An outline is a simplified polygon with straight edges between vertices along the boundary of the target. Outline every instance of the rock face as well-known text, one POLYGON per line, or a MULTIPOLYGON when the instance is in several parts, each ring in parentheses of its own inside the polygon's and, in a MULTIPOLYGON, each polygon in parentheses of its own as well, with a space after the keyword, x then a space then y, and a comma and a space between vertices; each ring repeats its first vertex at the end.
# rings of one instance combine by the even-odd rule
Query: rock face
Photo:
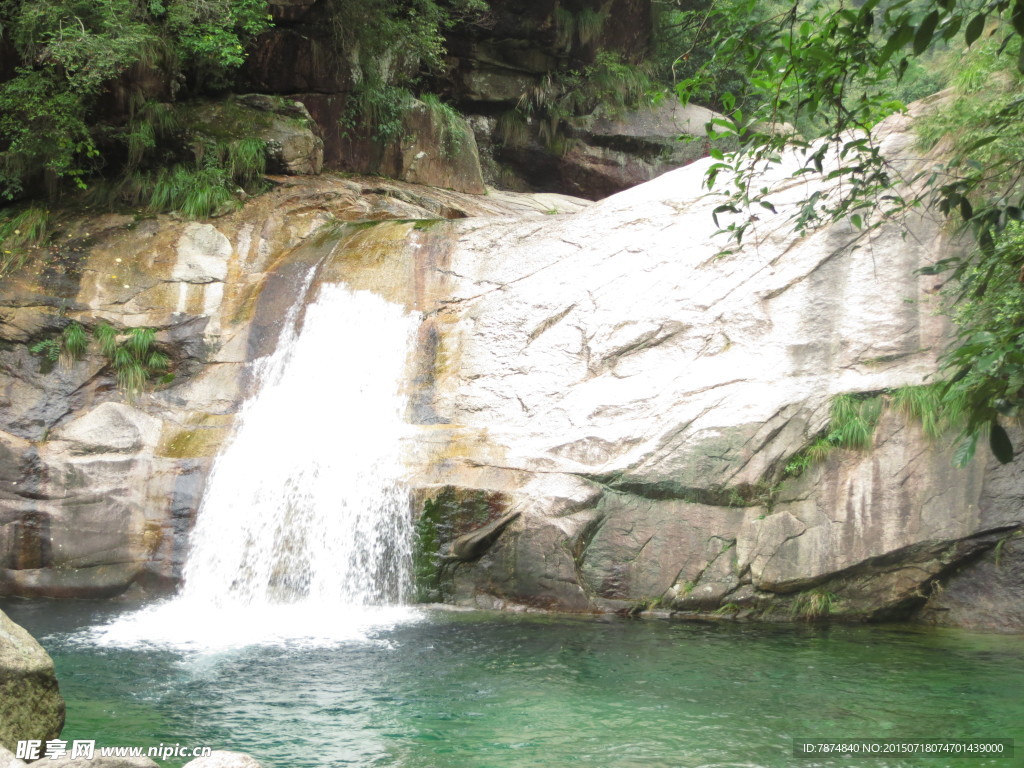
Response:
MULTIPOLYGON (((345 220, 410 219, 505 215, 543 221, 550 210, 577 210, 586 202, 557 196, 467 196, 379 179, 278 177, 275 190, 250 202, 244 211, 200 224, 161 217, 139 221, 121 215, 62 222, 54 266, 39 273, 27 271, 0 282, 0 559, 0 594, 57 597, 110 597, 131 591, 162 592, 176 587, 211 460, 227 435, 250 380, 248 363, 274 349, 281 318, 294 299, 305 271, 329 252, 345 236, 343 232, 323 238, 345 220), (156 330, 156 347, 172 359, 173 380, 161 382, 155 378, 138 397, 128 398, 117 388, 115 372, 94 341, 83 360, 50 362, 29 352, 35 342, 57 339, 72 320, 91 333, 103 322, 122 333, 139 326, 156 330)), ((396 228, 398 246, 415 230, 410 222, 396 228)), ((371 232, 356 230, 362 244, 371 232)), ((411 272, 400 276, 414 286, 411 272)), ((364 263, 346 256, 347 264, 364 263)))
POLYGON ((58 738, 63 727, 65 712, 64 702, 59 692, 52 659, 30 634, 0 611, 0 765, 5 761, 3 749, 14 750, 19 740, 37 739, 42 741, 58 738))
POLYGON ((242 70, 248 89, 300 102, 314 118, 324 142, 324 168, 373 174, 470 193, 483 193, 485 184, 509 190, 555 192, 597 199, 642 182, 707 154, 702 142, 678 143, 679 135, 704 136, 703 123, 679 130, 700 107, 690 108, 682 122, 672 114, 681 110, 667 103, 658 109, 624 113, 613 119, 590 117, 577 120, 563 132, 573 146, 566 152, 542 142, 538 120, 527 125, 523 142, 507 142, 498 126, 500 114, 513 112, 530 94, 551 85, 561 71, 580 71, 593 64, 600 51, 615 55, 628 65, 639 61, 649 46, 653 12, 650 0, 579 0, 561 5, 530 0, 491 0, 484 16, 447 31, 447 71, 425 86, 469 117, 474 131, 458 130, 464 137, 455 150, 442 122, 415 100, 402 110, 400 135, 383 137, 358 129, 365 121, 358 108, 358 85, 333 34, 326 0, 291 0, 270 4, 276 27, 261 35, 242 70))
MULTIPOLYGON (((958 247, 931 220, 915 219, 864 234, 842 223, 799 238, 786 218, 807 191, 787 184, 787 168, 758 183, 777 186, 777 215, 764 214, 742 250, 723 258, 711 213, 722 199, 703 190, 703 160, 593 205, 558 197, 471 196, 374 179, 290 178, 237 213, 205 223, 104 218, 68 224, 59 242, 90 244, 76 270, 25 276, 3 287, 0 363, 8 377, 0 407, 0 590, 21 595, 94 596, 171 588, 176 582, 206 475, 250 381, 250 362, 274 349, 282 318, 305 275, 376 292, 424 316, 409 375, 411 435, 406 446, 416 509, 428 509, 441 544, 431 594, 465 605, 635 611, 650 606, 785 619, 823 614, 872 619, 909 617, 932 596, 930 616, 938 615, 943 584, 950 600, 1024 522, 1020 463, 997 467, 983 454, 966 470, 952 470, 946 441, 929 442, 919 425, 888 406, 888 390, 926 382, 947 339, 936 278, 914 272, 958 247), (157 346, 173 359, 175 378, 130 401, 114 388, 110 367, 95 350, 74 364, 47 367, 27 350, 32 342, 57 336, 71 319, 93 329, 102 318, 120 328, 155 327, 157 346), (831 400, 841 394, 878 397, 881 414, 870 451, 834 450, 816 464, 797 459, 827 427, 831 400)), ((916 169, 907 120, 885 123, 877 137, 897 168, 916 169)), ((1008 617, 1019 594, 1013 540, 1000 548, 1008 617)))
MULTIPOLYGON (((438 422, 452 424, 448 457, 424 471, 424 483, 504 494, 507 511, 521 513, 482 556, 471 562, 455 555, 441 569, 453 601, 481 606, 519 604, 575 610, 622 609, 658 603, 680 611, 721 608, 780 619, 817 613, 815 600, 833 614, 878 619, 910 615, 955 567, 994 547, 998 537, 1024 523, 1020 480, 982 455, 969 469, 953 471, 943 442, 929 443, 918 425, 886 408, 867 452, 837 450, 798 476, 785 468, 826 426, 832 397, 846 393, 876 394, 927 381, 946 338, 936 279, 914 273, 954 246, 926 220, 906 222, 913 236, 905 240, 888 224, 851 249, 859 232, 841 224, 799 239, 779 216, 762 220, 750 246, 721 258, 710 212, 721 200, 701 190, 703 164, 697 163, 542 227, 464 225, 445 262, 447 302, 433 320, 438 338, 430 410, 438 422)), ((879 134, 887 151, 907 163, 908 123, 893 119, 879 134)), ((805 189, 789 191, 790 206, 805 189)))
POLYGON ((939 626, 956 626, 985 631, 1024 632, 1024 542, 1019 529, 999 538, 995 546, 987 550, 975 560, 967 560, 951 574, 943 589, 933 594, 920 613, 919 620, 939 626))
POLYGON ((519 189, 550 189, 591 199, 600 199, 653 179, 662 174, 707 156, 710 148, 706 126, 718 113, 696 105, 683 106, 671 99, 667 99, 657 106, 647 106, 613 115, 595 115, 574 119, 565 129, 565 152, 555 152, 535 135, 538 126, 528 123, 522 139, 514 141, 503 139, 498 120, 477 116, 471 117, 479 145, 485 148, 485 168, 491 183, 519 189))

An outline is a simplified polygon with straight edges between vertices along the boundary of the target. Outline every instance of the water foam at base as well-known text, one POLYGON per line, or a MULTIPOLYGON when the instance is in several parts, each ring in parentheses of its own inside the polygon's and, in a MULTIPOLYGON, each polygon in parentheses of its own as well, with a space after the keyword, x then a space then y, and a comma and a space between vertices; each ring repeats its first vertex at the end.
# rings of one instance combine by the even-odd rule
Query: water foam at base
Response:
POLYGON ((407 401, 401 385, 418 318, 372 293, 334 284, 321 285, 317 299, 301 310, 312 279, 310 274, 294 307, 287 314, 275 353, 254 363, 255 393, 241 408, 233 438, 215 460, 194 530, 181 595, 88 631, 87 641, 105 645, 154 644, 196 649, 217 649, 254 644, 351 642, 372 637, 374 632, 417 617, 415 610, 401 605, 408 589, 412 547, 412 527, 408 494, 403 482, 400 443, 408 428, 404 420, 407 401))
POLYGON ((129 648, 152 647, 204 653, 218 652, 255 645, 268 646, 315 647, 375 641, 377 637, 398 625, 421 621, 423 613, 409 606, 358 606, 318 605, 309 601, 265 606, 255 610, 248 606, 237 605, 225 607, 178 597, 124 615, 108 623, 76 633, 72 644, 129 648))

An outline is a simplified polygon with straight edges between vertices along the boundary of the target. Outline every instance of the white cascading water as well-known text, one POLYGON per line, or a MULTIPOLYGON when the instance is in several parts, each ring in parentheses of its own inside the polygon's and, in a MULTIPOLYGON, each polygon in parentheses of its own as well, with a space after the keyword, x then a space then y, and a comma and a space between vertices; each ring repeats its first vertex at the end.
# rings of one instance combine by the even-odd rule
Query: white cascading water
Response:
POLYGON ((93 631, 93 640, 117 645, 150 642, 211 648, 287 640, 330 641, 363 637, 370 629, 411 617, 410 609, 401 607, 409 579, 412 535, 408 496, 403 484, 400 445, 407 428, 404 418, 407 401, 401 386, 418 318, 372 293, 336 284, 322 284, 314 301, 302 308, 312 277, 310 273, 296 303, 285 319, 275 353, 254 362, 254 393, 241 409, 233 437, 216 458, 192 535, 182 591, 176 599, 117 620, 93 631))
POLYGON ((402 486, 400 449, 407 398, 400 392, 415 318, 370 292, 353 292, 341 284, 323 285, 317 299, 307 307, 300 333, 296 317, 287 321, 276 351, 256 364, 257 392, 243 407, 235 437, 216 460, 195 529, 186 568, 183 597, 219 604, 261 605, 309 601, 330 605, 365 606, 402 601, 412 549, 408 497, 402 486))

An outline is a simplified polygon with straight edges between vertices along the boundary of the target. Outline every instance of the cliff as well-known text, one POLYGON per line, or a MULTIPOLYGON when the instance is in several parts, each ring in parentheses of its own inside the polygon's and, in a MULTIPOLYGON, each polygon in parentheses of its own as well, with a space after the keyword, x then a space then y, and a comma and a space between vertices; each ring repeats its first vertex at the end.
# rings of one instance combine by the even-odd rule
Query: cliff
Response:
MULTIPOLYGON (((633 612, 653 608, 681 613, 785 619, 831 615, 857 619, 925 619, 974 626, 1021 627, 1019 569, 1024 483, 1020 460, 1003 467, 982 454, 964 471, 950 468, 949 439, 931 439, 920 423, 894 406, 898 390, 926 383, 947 338, 937 278, 914 273, 959 247, 934 221, 921 217, 868 232, 841 223, 801 238, 793 233, 786 204, 763 216, 747 246, 725 258, 710 214, 720 200, 702 189, 704 164, 699 162, 592 205, 556 196, 469 195, 368 178, 276 177, 274 189, 235 212, 199 224, 162 216, 68 216, 45 267, 4 280, 0 288, 0 363, 6 378, 0 410, 0 589, 4 594, 79 597, 160 592, 175 587, 210 464, 250 386, 250 363, 271 351, 303 274, 315 265, 317 278, 375 292, 423 316, 409 374, 411 435, 405 450, 420 528, 439 544, 421 586, 428 597, 477 606, 633 612), (155 328, 153 347, 171 359, 171 372, 133 398, 117 386, 117 365, 93 346, 80 360, 39 358, 30 349, 60 336, 72 321, 93 335, 107 322, 124 345, 132 328, 155 328), (834 420, 836 396, 876 410, 869 448, 834 447, 810 458, 808 451, 834 420), (996 615, 957 609, 955 597, 979 589, 996 615), (995 567, 1001 579, 978 578, 995 567)), ((897 117, 880 128, 879 139, 895 163, 914 164, 908 120, 897 117)), ((779 174, 762 182, 787 190, 790 208, 806 193, 779 174)))

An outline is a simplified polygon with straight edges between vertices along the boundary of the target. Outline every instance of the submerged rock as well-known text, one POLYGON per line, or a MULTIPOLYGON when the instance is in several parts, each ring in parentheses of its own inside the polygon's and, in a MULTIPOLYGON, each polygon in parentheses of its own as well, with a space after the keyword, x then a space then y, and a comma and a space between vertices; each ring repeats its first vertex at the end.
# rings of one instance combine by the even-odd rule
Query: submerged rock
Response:
MULTIPOLYGON (((64 724, 65 704, 59 692, 52 659, 31 635, 0 611, 0 748, 14 750, 20 740, 50 740, 59 736, 64 724)), ((6 756, 0 751, 0 766, 6 756)))
POLYGON ((14 753, 9 750, 0 744, 0 768, 23 768, 27 764, 16 758, 14 753))

